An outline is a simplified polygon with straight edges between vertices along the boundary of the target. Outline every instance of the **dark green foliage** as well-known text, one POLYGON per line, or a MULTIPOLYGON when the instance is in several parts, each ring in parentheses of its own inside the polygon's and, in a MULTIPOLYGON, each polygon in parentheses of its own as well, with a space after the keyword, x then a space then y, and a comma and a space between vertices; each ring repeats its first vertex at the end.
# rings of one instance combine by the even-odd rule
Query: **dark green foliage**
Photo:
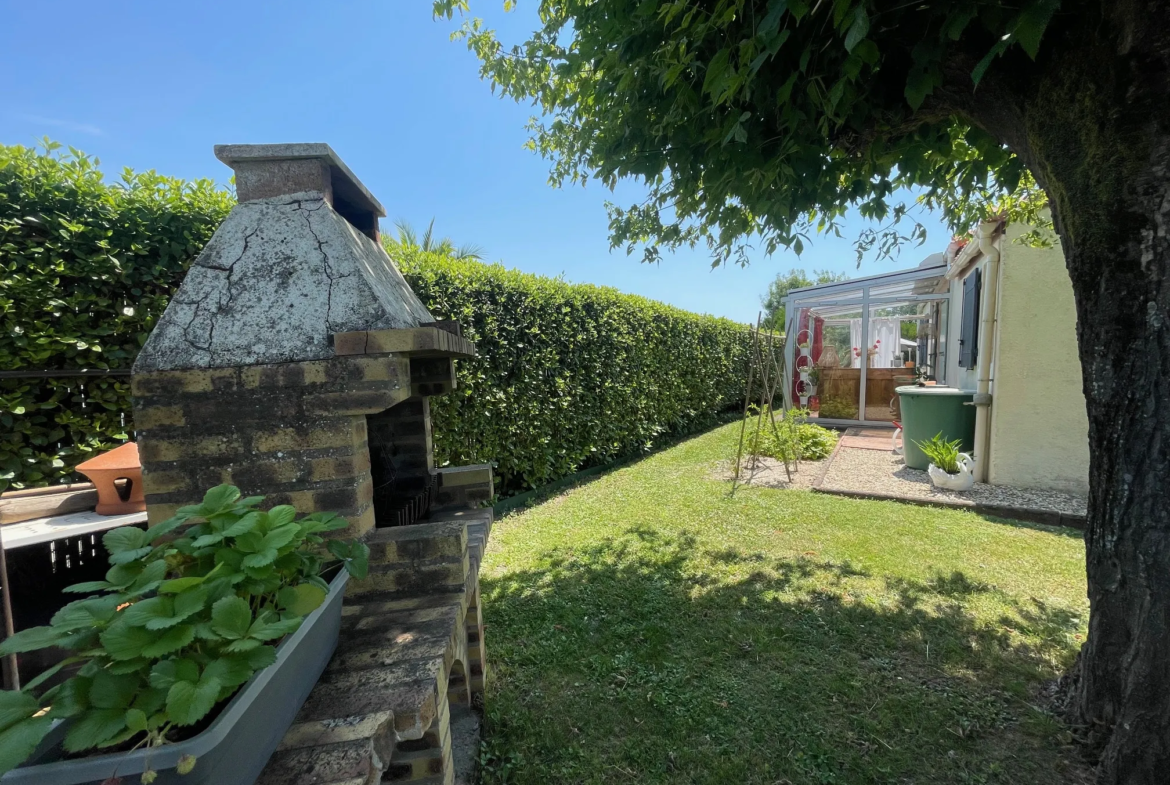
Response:
POLYGON ((689 431, 713 422, 720 413, 742 403, 747 370, 748 334, 744 326, 725 319, 699 315, 607 288, 572 284, 471 261, 461 261, 391 248, 406 278, 437 319, 458 319, 467 337, 478 345, 479 357, 458 362, 458 390, 431 400, 437 461, 455 463, 496 462, 497 491, 506 495, 545 484, 581 469, 652 447, 667 435, 689 431))
MULTIPOLYGON (((787 461, 818 461, 827 458, 833 451, 839 438, 836 432, 824 427, 807 421, 807 413, 794 408, 785 414, 785 419, 778 419, 775 431, 767 424, 751 437, 747 448, 752 454, 787 461), (798 421, 789 423, 786 418, 794 418, 798 421)), ((755 414, 748 417, 748 426, 752 427, 757 423, 755 414)))
POLYGON ((761 299, 764 310, 764 324, 774 330, 784 332, 788 327, 786 320, 786 309, 783 301, 791 290, 847 280, 848 274, 824 270, 814 270, 811 277, 800 267, 780 273, 769 285, 767 292, 761 299))
MULTIPOLYGON (((72 585, 68 592, 94 595, 68 604, 54 615, 49 626, 23 629, 0 644, 0 657, 55 646, 73 653, 68 659, 24 685, 22 691, 0 691, 0 733, 6 748, 0 755, 0 774, 22 762, 56 718, 71 720, 63 745, 70 754, 124 744, 158 746, 174 740, 238 691, 253 674, 276 661, 276 646, 325 601, 329 588, 322 575, 324 534, 346 528, 347 522, 333 513, 317 512, 295 521, 296 509, 284 504, 262 513, 258 508, 264 497, 242 498, 237 487, 222 485, 208 490, 201 504, 182 507, 174 517, 145 530, 130 526, 111 530, 102 537, 112 566, 104 580, 72 585), (37 688, 62 667, 81 664, 68 680, 44 692, 37 688)), ((328 549, 356 579, 367 576, 369 547, 358 541, 329 541, 328 549)))
MULTIPOLYGON (((444 253, 426 253, 421 247, 388 241, 395 258, 436 318, 458 318, 481 351, 477 359, 460 363, 458 391, 432 400, 437 455, 442 463, 498 461, 499 491, 509 493, 544 484, 585 467, 648 448, 663 436, 699 428, 742 399, 746 368, 746 332, 734 322, 689 313, 609 289, 574 285, 471 262, 447 261, 444 253)), ((61 157, 19 147, 0 147, 0 311, 5 321, 0 353, 6 369, 129 368, 186 270, 232 205, 231 196, 206 181, 187 183, 153 174, 128 174, 120 186, 103 185, 96 161, 77 152, 61 157)), ((131 432, 128 377, 0 380, 0 488, 43 485, 71 479, 73 467, 97 451, 115 446, 131 432)))
POLYGON ((851 400, 845 397, 837 397, 825 396, 820 399, 819 416, 828 419, 856 419, 858 415, 858 406, 856 400, 851 400))
MULTIPOLYGON (((128 369, 189 265, 234 203, 233 197, 207 180, 188 182, 150 172, 124 172, 120 184, 104 183, 96 160, 71 149, 69 154, 56 154, 58 145, 46 141, 44 150, 0 145, 0 365, 5 370, 128 369)), ((46 485, 71 479, 74 465, 125 440, 130 432, 129 379, 125 377, 0 379, 0 488, 46 485)))

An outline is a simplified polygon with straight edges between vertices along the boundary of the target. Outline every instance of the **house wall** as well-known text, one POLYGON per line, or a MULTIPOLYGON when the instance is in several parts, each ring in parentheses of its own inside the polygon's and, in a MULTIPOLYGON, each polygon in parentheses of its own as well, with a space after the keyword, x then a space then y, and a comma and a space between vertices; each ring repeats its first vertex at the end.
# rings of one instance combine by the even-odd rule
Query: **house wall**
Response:
MULTIPOLYGON (((1059 246, 1042 250, 1013 243, 1028 227, 1011 225, 1000 242, 1001 256, 996 341, 993 369, 989 483, 1087 494, 1089 465, 1088 425, 1075 330, 1076 315, 1071 284, 1059 246)), ((956 289, 961 293, 961 281, 952 285, 952 303, 956 289)), ((970 374, 970 390, 975 388, 974 373, 970 374)), ((981 344, 980 352, 991 348, 981 344)))

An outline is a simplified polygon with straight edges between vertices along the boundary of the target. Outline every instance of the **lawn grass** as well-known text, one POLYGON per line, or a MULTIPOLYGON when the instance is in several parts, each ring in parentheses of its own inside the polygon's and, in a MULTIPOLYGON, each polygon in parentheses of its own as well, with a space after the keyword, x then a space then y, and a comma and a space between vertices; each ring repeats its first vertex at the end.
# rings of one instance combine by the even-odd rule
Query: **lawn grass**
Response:
POLYGON ((1063 728, 1040 709, 1038 689, 1070 664, 1086 627, 1083 545, 1078 532, 1003 522, 969 513, 770 489, 744 489, 729 499, 727 484, 713 477, 714 464, 733 455, 737 429, 725 426, 496 522, 481 574, 489 668, 482 772, 486 783, 1065 783, 1085 775, 1063 728))

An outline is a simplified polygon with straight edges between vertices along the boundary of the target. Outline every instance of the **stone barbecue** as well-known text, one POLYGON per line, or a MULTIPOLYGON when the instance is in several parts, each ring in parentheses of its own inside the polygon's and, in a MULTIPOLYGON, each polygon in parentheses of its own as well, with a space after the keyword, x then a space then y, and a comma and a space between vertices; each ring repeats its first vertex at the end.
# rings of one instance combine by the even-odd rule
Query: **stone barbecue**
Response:
POLYGON ((476 353, 455 323, 435 321, 378 242, 378 222, 385 210, 327 144, 217 145, 215 155, 235 171, 238 202, 194 264, 141 352, 132 377, 135 422, 149 519, 157 523, 219 483, 237 484, 245 495, 265 495, 267 505, 292 504, 301 512, 334 511, 348 518, 351 526, 340 536, 363 537, 371 549, 370 577, 349 584, 338 651, 260 780, 264 783, 370 783, 386 781, 453 782, 451 722, 467 715, 467 706, 482 692, 484 666, 478 596, 478 565, 491 523, 490 510, 478 507, 493 496, 491 468, 487 465, 435 469, 432 450, 429 399, 455 387, 454 360, 476 353))

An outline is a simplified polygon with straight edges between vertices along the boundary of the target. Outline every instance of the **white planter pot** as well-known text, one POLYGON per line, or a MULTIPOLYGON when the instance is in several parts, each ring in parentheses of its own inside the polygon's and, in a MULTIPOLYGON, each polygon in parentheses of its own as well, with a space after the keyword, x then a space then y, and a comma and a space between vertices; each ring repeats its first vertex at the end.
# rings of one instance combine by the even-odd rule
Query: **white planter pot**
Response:
POLYGON ((808 401, 808 396, 800 395, 799 400, 800 406, 803 408, 807 407, 808 401))
POLYGON ((960 452, 959 459, 959 474, 948 474, 932 462, 928 468, 928 473, 935 487, 956 491, 966 491, 972 488, 974 481, 973 471, 974 463, 969 455, 960 452))

